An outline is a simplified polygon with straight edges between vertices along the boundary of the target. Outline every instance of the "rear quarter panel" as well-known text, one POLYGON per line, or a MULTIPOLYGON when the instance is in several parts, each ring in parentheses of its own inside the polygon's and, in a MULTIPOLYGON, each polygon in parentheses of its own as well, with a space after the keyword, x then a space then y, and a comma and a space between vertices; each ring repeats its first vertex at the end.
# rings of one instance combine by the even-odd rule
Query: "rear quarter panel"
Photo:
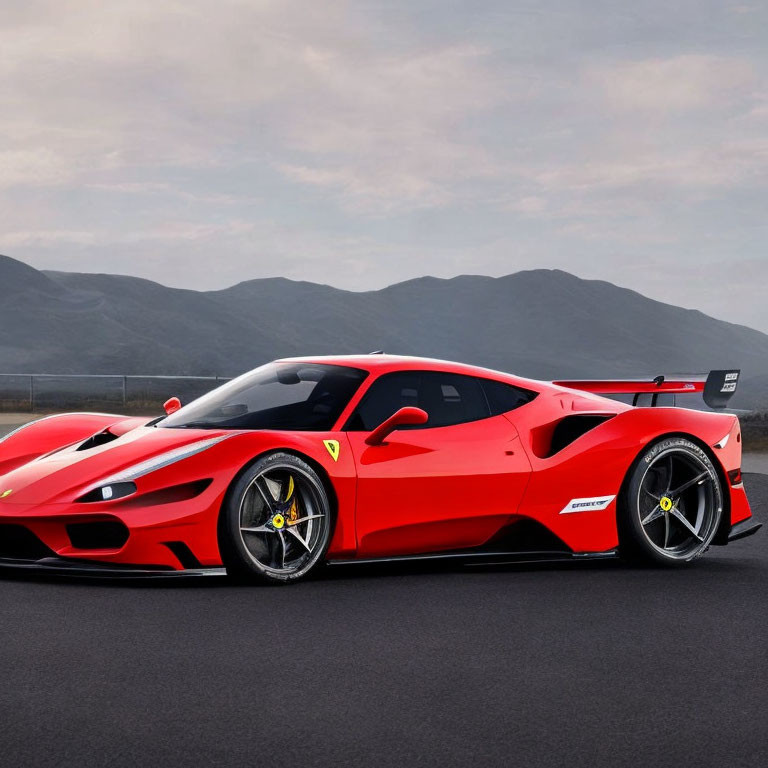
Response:
MULTIPOLYGON (((691 436, 707 446, 726 471, 732 463, 740 463, 740 451, 735 440, 728 453, 719 456, 713 445, 739 426, 734 416, 672 408, 615 408, 612 402, 606 401, 606 413, 615 412, 609 420, 583 435, 554 456, 543 458, 535 454, 531 430, 544 418, 551 418, 553 404, 540 403, 545 409, 537 415, 534 408, 529 413, 510 414, 524 438, 533 470, 531 480, 520 508, 520 513, 541 522, 576 552, 598 552, 615 548, 618 544, 616 510, 623 483, 631 466, 645 446, 664 436, 678 434, 691 436), (615 496, 608 507, 602 510, 562 513, 571 500, 615 496)), ((559 397, 560 416, 573 412, 584 413, 583 403, 578 400, 575 408, 559 397)), ((595 412, 601 411, 593 402, 595 412)))

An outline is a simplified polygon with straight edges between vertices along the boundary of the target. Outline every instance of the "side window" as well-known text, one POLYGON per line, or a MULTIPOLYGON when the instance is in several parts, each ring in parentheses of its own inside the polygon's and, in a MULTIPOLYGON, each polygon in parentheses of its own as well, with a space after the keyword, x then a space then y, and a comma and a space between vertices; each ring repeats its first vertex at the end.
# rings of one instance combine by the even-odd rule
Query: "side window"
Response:
POLYGON ((526 389, 520 389, 502 381, 495 381, 492 379, 482 379, 483 389, 493 416, 498 416, 503 413, 507 413, 513 411, 521 406, 531 402, 537 393, 526 389))
POLYGON ((429 414, 428 423, 413 428, 425 428, 447 426, 486 418, 491 415, 480 380, 473 377, 435 371, 409 372, 386 374, 374 382, 346 426, 350 431, 370 431, 399 409, 406 406, 420 407, 429 414))
POLYGON ((346 425, 346 429, 352 431, 371 431, 403 406, 419 406, 419 393, 420 377, 419 373, 399 372, 385 375, 374 381, 346 425))
POLYGON ((492 415, 499 415, 513 410, 531 401, 535 398, 537 393, 510 385, 503 382, 487 379, 482 379, 482 386, 487 398, 490 409, 492 415))
POLYGON ((435 372, 423 373, 420 394, 420 406, 430 415, 425 427, 436 427, 452 425, 479 420, 491 416, 479 381, 473 377, 435 372))

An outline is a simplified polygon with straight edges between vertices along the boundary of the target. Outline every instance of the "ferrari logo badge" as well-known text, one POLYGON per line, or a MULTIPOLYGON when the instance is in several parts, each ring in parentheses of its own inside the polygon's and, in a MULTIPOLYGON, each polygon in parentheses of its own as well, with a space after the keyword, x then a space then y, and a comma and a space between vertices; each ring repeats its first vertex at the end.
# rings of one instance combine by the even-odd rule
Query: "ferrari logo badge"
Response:
POLYGON ((277 513, 272 519, 272 524, 274 528, 279 529, 283 528, 284 524, 285 524, 285 520, 283 516, 277 513))
POLYGON ((660 508, 665 512, 669 512, 673 507, 673 503, 670 498, 665 496, 666 497, 662 497, 659 503, 660 508))
POLYGON ((338 461, 340 450, 340 443, 336 440, 324 440, 323 442, 331 457, 334 461, 338 461))
POLYGON ((11 488, 0 493, 0 499, 4 499, 11 495, 13 491, 12 490, 11 488))

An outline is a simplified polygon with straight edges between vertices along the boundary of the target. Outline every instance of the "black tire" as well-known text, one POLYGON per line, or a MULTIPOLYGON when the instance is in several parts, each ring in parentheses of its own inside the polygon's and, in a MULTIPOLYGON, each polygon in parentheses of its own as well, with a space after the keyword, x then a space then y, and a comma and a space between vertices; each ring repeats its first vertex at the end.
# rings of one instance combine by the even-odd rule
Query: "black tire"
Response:
POLYGON ((221 510, 219 521, 219 547, 223 563, 230 575, 240 580, 276 584, 294 582, 304 577, 323 560, 331 539, 332 523, 331 506, 322 480, 306 462, 292 454, 277 452, 259 458, 245 470, 230 489, 221 510))
POLYGON ((718 529, 723 512, 723 493, 720 478, 709 456, 700 446, 682 437, 671 437, 660 440, 643 451, 631 468, 619 508, 620 552, 631 559, 673 566, 683 565, 699 558, 708 548, 718 529))

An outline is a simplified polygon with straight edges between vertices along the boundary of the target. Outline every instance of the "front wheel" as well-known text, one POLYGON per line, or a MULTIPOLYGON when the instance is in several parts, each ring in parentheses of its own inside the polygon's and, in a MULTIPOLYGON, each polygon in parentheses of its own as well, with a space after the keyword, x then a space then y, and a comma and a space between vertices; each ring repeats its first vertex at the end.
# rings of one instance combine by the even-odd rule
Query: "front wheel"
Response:
POLYGON ((684 564, 701 556, 707 549, 719 526, 723 511, 723 492, 717 472, 710 458, 698 445, 684 438, 666 438, 649 447, 639 458, 631 472, 619 513, 622 552, 647 561, 672 565, 684 564))
POLYGON ((219 544, 224 565, 230 575, 254 581, 281 583, 296 581, 309 573, 323 557, 329 545, 331 530, 331 510, 326 490, 316 472, 304 461, 292 454, 272 453, 259 459, 244 472, 230 491, 221 512, 219 527, 219 544))

